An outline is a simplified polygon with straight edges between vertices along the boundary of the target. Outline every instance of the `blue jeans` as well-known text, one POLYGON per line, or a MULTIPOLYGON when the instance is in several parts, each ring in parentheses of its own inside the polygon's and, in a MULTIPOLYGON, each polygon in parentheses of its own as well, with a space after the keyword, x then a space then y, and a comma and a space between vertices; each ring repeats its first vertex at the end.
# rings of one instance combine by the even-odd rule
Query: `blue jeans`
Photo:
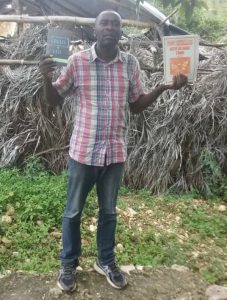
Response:
POLYGON ((81 240, 80 225, 83 208, 88 194, 96 183, 97 194, 98 196, 99 211, 97 233, 97 241, 98 257, 104 265, 109 265, 114 261, 115 257, 114 249, 115 243, 115 234, 117 219, 116 211, 117 197, 123 173, 124 163, 117 163, 102 167, 85 165, 69 159, 68 170, 68 181, 67 202, 64 213, 63 219, 62 238, 63 248, 61 252, 60 258, 63 264, 72 264, 77 266, 79 262, 79 258, 81 254, 81 240))

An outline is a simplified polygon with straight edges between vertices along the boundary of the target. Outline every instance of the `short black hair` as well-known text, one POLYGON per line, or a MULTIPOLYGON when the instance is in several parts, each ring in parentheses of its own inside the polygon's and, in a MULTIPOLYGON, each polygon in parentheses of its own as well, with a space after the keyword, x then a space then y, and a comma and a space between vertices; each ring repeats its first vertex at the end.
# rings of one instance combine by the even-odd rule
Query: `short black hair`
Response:
POLYGON ((120 14, 116 11, 112 9, 108 9, 108 10, 101 11, 97 16, 95 20, 95 24, 96 24, 100 16, 104 13, 110 12, 114 13, 119 16, 119 18, 122 25, 122 18, 120 14))

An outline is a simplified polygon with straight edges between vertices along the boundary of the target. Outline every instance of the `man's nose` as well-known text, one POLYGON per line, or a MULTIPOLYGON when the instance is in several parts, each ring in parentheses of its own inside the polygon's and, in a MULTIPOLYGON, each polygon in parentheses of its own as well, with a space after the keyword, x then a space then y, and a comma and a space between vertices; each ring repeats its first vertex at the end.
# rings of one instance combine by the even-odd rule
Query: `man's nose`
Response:
POLYGON ((114 28, 114 24, 113 26, 112 22, 108 22, 106 28, 109 30, 113 30, 114 28))

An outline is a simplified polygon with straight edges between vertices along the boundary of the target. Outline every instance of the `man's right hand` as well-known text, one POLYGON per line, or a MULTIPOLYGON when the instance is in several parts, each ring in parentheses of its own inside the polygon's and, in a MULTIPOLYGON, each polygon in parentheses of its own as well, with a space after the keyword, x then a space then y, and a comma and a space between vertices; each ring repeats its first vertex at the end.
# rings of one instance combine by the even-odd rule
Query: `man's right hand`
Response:
POLYGON ((52 75, 55 69, 56 65, 56 64, 52 58, 52 56, 48 55, 43 55, 40 60, 39 65, 39 67, 40 71, 44 78, 51 79, 52 79, 52 75))
POLYGON ((47 55, 43 56, 42 56, 39 63, 39 68, 44 80, 44 99, 46 99, 50 106, 51 106, 53 107, 63 103, 63 98, 59 95, 57 91, 52 84, 52 75, 55 69, 56 65, 56 64, 51 56, 47 55))

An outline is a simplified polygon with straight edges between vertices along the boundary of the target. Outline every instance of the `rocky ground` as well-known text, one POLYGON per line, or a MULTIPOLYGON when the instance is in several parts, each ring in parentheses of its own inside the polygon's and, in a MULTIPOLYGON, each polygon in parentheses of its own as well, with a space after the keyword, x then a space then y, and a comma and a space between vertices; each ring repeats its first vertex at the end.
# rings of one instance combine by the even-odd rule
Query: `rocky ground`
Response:
POLYGON ((121 267, 127 275, 128 281, 128 285, 126 289, 122 290, 113 289, 106 281, 104 277, 91 270, 77 272, 77 289, 72 293, 64 293, 57 287, 56 282, 57 274, 53 273, 43 274, 28 273, 18 272, 5 275, 0 275, 0 300, 50 300, 54 299, 71 300, 75 299, 80 300, 171 300, 227 300, 227 287, 214 285, 209 286, 198 276, 183 266, 174 265, 170 268, 161 268, 157 269, 151 268, 136 268, 132 266, 121 267))
MULTIPOLYGON (((92 271, 78 271, 77 276, 78 282, 76 291, 70 294, 62 293, 56 286, 56 273, 43 274, 45 275, 18 272, 9 274, 1 277, 0 282, 0 300, 40 300, 53 299, 102 300, 164 300, 199 300, 208 299, 206 296, 207 284, 202 281, 197 275, 186 269, 181 267, 173 267, 171 268, 164 268, 160 269, 146 268, 142 270, 133 270, 129 272, 130 268, 126 269, 129 284, 127 288, 119 291, 112 288, 106 281, 104 277, 92 271)), ((227 299, 227 298, 208 298, 212 300, 216 299, 227 299)))

